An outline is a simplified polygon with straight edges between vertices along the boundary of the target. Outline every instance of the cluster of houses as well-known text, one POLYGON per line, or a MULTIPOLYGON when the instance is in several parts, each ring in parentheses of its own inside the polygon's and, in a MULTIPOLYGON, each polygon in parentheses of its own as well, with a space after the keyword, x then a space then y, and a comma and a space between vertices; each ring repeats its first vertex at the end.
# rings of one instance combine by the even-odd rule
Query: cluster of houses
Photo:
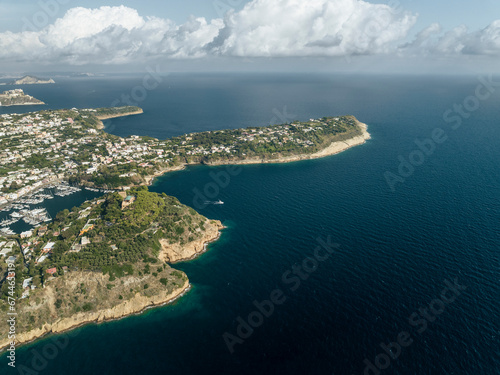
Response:
MULTIPOLYGON (((44 237, 47 232, 47 226, 39 226, 36 231, 36 236, 33 230, 26 231, 21 233, 21 248, 25 261, 28 261, 34 258, 35 264, 41 264, 51 256, 56 242, 52 241, 47 241, 35 255, 33 250, 37 249, 42 242, 42 237, 44 237)), ((71 248, 71 251, 80 251, 83 246, 90 244, 90 240, 84 235, 88 232, 94 229, 94 224, 90 223, 94 220, 91 219, 82 227, 75 242, 71 248)), ((79 212, 80 218, 88 216, 91 210, 91 206, 79 212)), ((11 252, 10 247, 17 242, 11 241, 12 242, 4 246, 10 249, 5 251, 5 255, 11 252)), ((52 275, 56 273, 55 268, 46 270, 47 273, 52 275)), ((60 231, 63 232, 69 229, 69 227, 65 227, 60 231)), ((53 236, 59 236, 60 232, 54 232, 53 236)), ((98 200, 95 204, 104 202, 102 200, 98 200)), ((4 244, 0 241, 0 250, 4 244)), ((0 255, 4 254, 1 249, 0 255)))
MULTIPOLYGON (((301 139, 296 131, 291 131, 290 126, 286 124, 281 125, 275 125, 271 127, 255 129, 239 129, 240 135, 227 131, 216 131, 215 134, 225 134, 223 133, 233 134, 233 141, 224 145, 214 145, 209 148, 201 146, 195 147, 188 142, 193 138, 188 136, 185 141, 181 142, 182 147, 186 149, 186 154, 195 156, 200 155, 209 155, 219 153, 236 153, 238 144, 254 142, 260 144, 272 143, 280 146, 286 143, 294 143, 307 148, 315 144, 312 141, 301 139)), ((323 129, 322 125, 327 125, 319 120, 311 120, 309 124, 297 122, 293 124, 294 128, 306 133, 323 129)))
MULTIPOLYGON (((314 144, 300 136, 297 129, 304 133, 323 129, 321 120, 312 120, 306 123, 293 123, 294 130, 288 124, 256 129, 239 129, 239 131, 215 131, 206 133, 222 134, 229 140, 222 144, 207 146, 195 146, 190 142, 194 136, 190 134, 163 141, 135 136, 114 140, 103 138, 97 130, 90 127, 83 126, 70 117, 62 118, 62 112, 54 111, 42 114, 38 112, 21 115, 11 114, 0 115, 0 142, 3 146, 0 152, 0 166, 12 170, 5 175, 0 176, 0 205, 17 199, 46 184, 56 180, 62 180, 76 173, 85 172, 89 174, 98 173, 100 168, 129 164, 133 162, 140 166, 149 167, 157 164, 170 162, 176 155, 184 154, 194 156, 204 156, 223 153, 235 153, 239 144, 249 142, 282 144, 293 142, 306 148, 314 144), (53 162, 53 166, 45 169, 27 168, 23 163, 35 154, 53 162), (88 155, 85 161, 81 159, 82 155, 88 155)), ((82 118, 88 118, 89 110, 71 110, 82 113, 82 118)), ((136 174, 132 171, 121 176, 130 176, 136 174)))
POLYGON ((0 165, 7 169, 12 169, 7 174, 0 176, 0 204, 15 200, 30 193, 45 184, 64 178, 74 165, 65 160, 56 168, 35 168, 24 166, 25 161, 35 155, 49 160, 58 157, 61 150, 75 142, 69 139, 63 141, 63 136, 60 131, 66 126, 71 124, 72 119, 63 119, 54 114, 49 114, 50 120, 45 119, 38 112, 24 115, 6 114, 0 115, 0 141, 2 145, 0 152, 0 165))
MULTIPOLYGON (((242 135, 236 138, 241 142, 252 142, 256 141, 258 143, 274 143, 278 145, 282 145, 286 143, 294 143, 298 145, 303 145, 304 147, 308 147, 314 143, 309 140, 304 140, 297 136, 296 132, 290 130, 290 125, 284 124, 282 125, 277 125, 270 127, 259 129, 252 129, 246 130, 242 129, 242 135)), ((313 126, 298 122, 293 124, 294 128, 299 129, 305 133, 312 131, 323 130, 322 126, 315 125, 313 126)), ((312 120, 311 118, 310 122, 320 122, 317 120, 312 120)))
MULTIPOLYGON (((0 257, 7 263, 15 263, 19 255, 13 255, 19 252, 19 247, 17 241, 11 240, 6 239, 0 236, 0 257)), ((29 294, 30 290, 35 289, 35 286, 31 284, 33 278, 28 278, 23 280, 23 293, 21 298, 26 298, 29 294)), ((6 277, 15 277, 15 273, 8 272, 6 277)))
POLYGON ((3 95, 13 97, 17 97, 22 96, 24 95, 24 91, 21 89, 14 89, 12 90, 8 90, 1 93, 0 95, 3 95))
MULTIPOLYGON (((21 233, 20 235, 21 239, 20 244, 22 253, 26 262, 34 257, 34 249, 38 247, 42 243, 41 239, 47 231, 47 226, 40 226, 37 231, 37 235, 35 235, 33 230, 29 230, 21 233)), ((50 252, 54 245, 49 243, 43 247, 41 252, 35 259, 36 263, 44 262, 50 254, 50 252)))
POLYGON ((0 153, 0 166, 11 171, 0 177, 0 205, 13 201, 39 188, 56 180, 62 180, 73 174, 84 171, 88 174, 98 173, 100 166, 111 166, 135 162, 140 165, 151 166, 157 161, 166 162, 170 161, 165 151, 157 140, 151 139, 144 140, 140 137, 132 136, 120 141, 109 141, 103 140, 98 131, 92 128, 85 128, 78 124, 71 118, 62 118, 59 112, 55 111, 47 115, 42 115, 36 112, 23 115, 9 114, 0 115, 0 142, 2 146, 0 153), (28 168, 23 164, 35 154, 54 163, 53 167, 47 168, 28 168), (82 152, 92 150, 87 160, 81 160, 82 152), (73 135, 68 137, 68 131, 73 135))
POLYGON ((11 241, 1 238, 0 239, 0 256, 8 261, 7 256, 13 252, 17 246, 17 245, 16 241, 11 241))
POLYGON ((25 98, 27 102, 28 101, 37 101, 32 96, 26 95, 22 89, 15 89, 11 90, 8 90, 1 93, 0 94, 0 106, 5 105, 9 105, 13 99, 20 99, 25 98))
POLYGON ((19 170, 8 172, 6 176, 0 177, 0 205, 8 203, 10 201, 14 201, 24 196, 29 195, 45 185, 53 183, 65 177, 63 174, 54 174, 50 169, 46 168, 42 169, 34 168, 32 169, 24 168, 19 170), (10 189, 13 185, 19 189, 3 193, 1 191, 5 189, 10 189))

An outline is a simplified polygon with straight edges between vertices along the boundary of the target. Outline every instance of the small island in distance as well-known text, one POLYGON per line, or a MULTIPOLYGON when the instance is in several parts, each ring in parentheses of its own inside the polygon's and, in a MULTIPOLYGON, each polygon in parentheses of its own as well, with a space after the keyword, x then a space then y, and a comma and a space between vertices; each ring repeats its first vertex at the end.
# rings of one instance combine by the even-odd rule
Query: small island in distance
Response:
POLYGON ((23 89, 13 89, 15 90, 10 90, 0 93, 0 106, 9 106, 30 105, 42 105, 46 103, 24 93, 23 89))
POLYGON ((52 79, 41 79, 33 76, 27 75, 23 77, 14 81, 7 83, 0 83, 0 85, 19 85, 38 84, 53 84, 56 82, 52 79))

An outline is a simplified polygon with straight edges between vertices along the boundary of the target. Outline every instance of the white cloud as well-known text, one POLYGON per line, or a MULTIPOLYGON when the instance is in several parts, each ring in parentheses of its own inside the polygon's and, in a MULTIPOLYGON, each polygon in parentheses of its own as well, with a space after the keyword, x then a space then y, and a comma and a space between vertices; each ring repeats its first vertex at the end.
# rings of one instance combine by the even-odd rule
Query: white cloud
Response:
POLYGON ((434 23, 419 32, 411 43, 407 43, 402 46, 401 45, 401 49, 406 48, 419 48, 423 47, 424 49, 428 46, 434 35, 441 33, 442 29, 438 23, 434 23))
POLYGON ((49 26, 45 33, 40 34, 40 41, 45 45, 51 46, 55 48, 63 48, 68 46, 79 39, 87 38, 98 35, 106 29, 120 27, 130 32, 135 29, 140 29, 146 24, 145 20, 140 16, 136 10, 122 6, 118 7, 111 7, 105 6, 98 9, 74 8, 69 10, 64 17, 56 20, 54 24, 49 26))
POLYGON ((500 56, 500 20, 496 20, 487 27, 481 30, 474 32, 470 32, 465 25, 461 25, 444 33, 438 24, 434 24, 423 30, 416 36, 414 42, 403 45, 400 50, 405 53, 424 53, 428 55, 445 56, 472 55, 500 56))
POLYGON ((497 56, 500 55, 500 20, 496 20, 483 30, 470 34, 464 42, 464 47, 462 52, 466 54, 495 55, 497 56))
POLYGON ((62 18, 58 19, 51 25, 37 32, 28 31, 20 33, 0 33, 0 59, 14 61, 61 62, 73 64, 102 63, 125 63, 143 60, 157 55, 184 58, 205 56, 205 46, 215 38, 223 26, 222 20, 218 19, 208 22, 203 18, 192 18, 179 27, 173 21, 152 17, 142 18, 136 10, 125 6, 115 7, 104 6, 96 9, 76 8, 70 9, 62 18))
POLYGON ((416 22, 416 16, 401 9, 381 4, 373 4, 360 0, 252 0, 239 12, 229 11, 223 19, 208 20, 192 17, 184 24, 178 25, 171 20, 154 17, 143 17, 134 9, 123 6, 89 9, 80 7, 71 9, 52 24, 38 31, 10 32, 0 33, 0 61, 79 64, 120 64, 141 62, 153 57, 180 58, 199 58, 207 56, 267 57, 340 56, 346 55, 409 54, 421 53, 428 54, 477 54, 500 55, 500 21, 496 21, 483 30, 471 34, 463 25, 443 34, 439 25, 435 24, 417 34, 413 42, 401 45, 416 22))
POLYGON ((229 13, 225 20, 226 36, 217 48, 218 52, 224 55, 249 56, 337 56, 349 54, 369 54, 386 52, 394 48, 395 43, 405 38, 409 30, 415 23, 416 17, 406 12, 379 4, 372 4, 359 0, 254 0, 248 4, 238 13, 229 13))

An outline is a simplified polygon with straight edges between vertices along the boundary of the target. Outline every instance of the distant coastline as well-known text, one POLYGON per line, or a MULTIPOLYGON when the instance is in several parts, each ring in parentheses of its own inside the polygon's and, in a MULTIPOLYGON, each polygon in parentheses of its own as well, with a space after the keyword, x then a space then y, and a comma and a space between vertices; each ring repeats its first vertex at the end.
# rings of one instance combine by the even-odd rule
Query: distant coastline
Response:
POLYGON ((23 77, 11 82, 5 83, 0 83, 0 85, 23 85, 42 84, 53 84, 56 82, 52 79, 41 79, 33 76, 27 75, 23 77))

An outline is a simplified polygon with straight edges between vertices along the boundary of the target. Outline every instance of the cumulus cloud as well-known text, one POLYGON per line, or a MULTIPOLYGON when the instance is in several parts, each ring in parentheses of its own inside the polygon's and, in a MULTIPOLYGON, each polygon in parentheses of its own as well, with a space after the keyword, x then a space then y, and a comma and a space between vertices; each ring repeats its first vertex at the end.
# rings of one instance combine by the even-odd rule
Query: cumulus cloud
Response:
POLYGON ((434 24, 423 30, 416 36, 414 41, 401 46, 400 51, 410 53, 414 52, 443 56, 473 55, 500 56, 500 20, 496 20, 487 27, 478 31, 470 32, 464 24, 445 32, 442 29, 438 24, 434 24))
POLYGON ((124 6, 114 7, 105 6, 97 9, 76 8, 70 9, 64 16, 40 31, 27 31, 19 33, 0 33, 0 59, 17 61, 64 62, 74 64, 101 63, 127 63, 158 55, 185 58, 205 55, 203 48, 215 38, 223 25, 222 20, 218 19, 208 22, 203 18, 192 18, 180 26, 171 21, 154 17, 141 17, 136 10, 124 6))
POLYGON ((179 26, 171 20, 154 17, 143 17, 134 9, 125 6, 90 9, 79 7, 71 9, 63 16, 41 30, 15 33, 9 32, 0 33, 0 60, 4 62, 13 61, 26 62, 84 64, 92 63, 107 64, 121 64, 144 61, 153 57, 192 59, 208 56, 269 57, 336 56, 382 54, 420 50, 430 53, 451 54, 500 54, 500 21, 496 21, 483 30, 471 34, 463 25, 443 34, 438 24, 433 25, 417 34, 413 42, 402 44, 416 21, 416 16, 401 9, 382 4, 373 4, 360 0, 252 0, 239 11, 230 10, 223 18, 208 20, 202 17, 192 17, 179 26))
POLYGON ((254 0, 248 4, 239 12, 230 12, 225 18, 225 38, 219 41, 216 51, 224 55, 249 56, 337 56, 349 54, 369 54, 386 52, 394 48, 395 43, 406 37, 409 30, 416 22, 416 16, 381 4, 372 4, 358 0, 254 0))
POLYGON ((40 40, 43 44, 57 48, 63 48, 71 45, 74 41, 92 37, 99 34, 108 29, 117 28, 122 28, 130 32, 135 29, 139 30, 146 24, 145 20, 140 16, 136 10, 122 6, 118 7, 110 7, 106 6, 98 9, 74 8, 69 10, 64 17, 56 20, 54 24, 49 26, 45 33, 41 33, 40 40))
POLYGON ((401 46, 401 49, 409 48, 414 48, 427 47, 434 36, 442 32, 442 28, 438 23, 434 23, 429 26, 418 33, 417 34, 414 39, 411 43, 407 43, 401 46))
POLYGON ((464 43, 463 53, 468 54, 500 55, 500 20, 496 20, 483 30, 470 34, 463 43, 464 43))

